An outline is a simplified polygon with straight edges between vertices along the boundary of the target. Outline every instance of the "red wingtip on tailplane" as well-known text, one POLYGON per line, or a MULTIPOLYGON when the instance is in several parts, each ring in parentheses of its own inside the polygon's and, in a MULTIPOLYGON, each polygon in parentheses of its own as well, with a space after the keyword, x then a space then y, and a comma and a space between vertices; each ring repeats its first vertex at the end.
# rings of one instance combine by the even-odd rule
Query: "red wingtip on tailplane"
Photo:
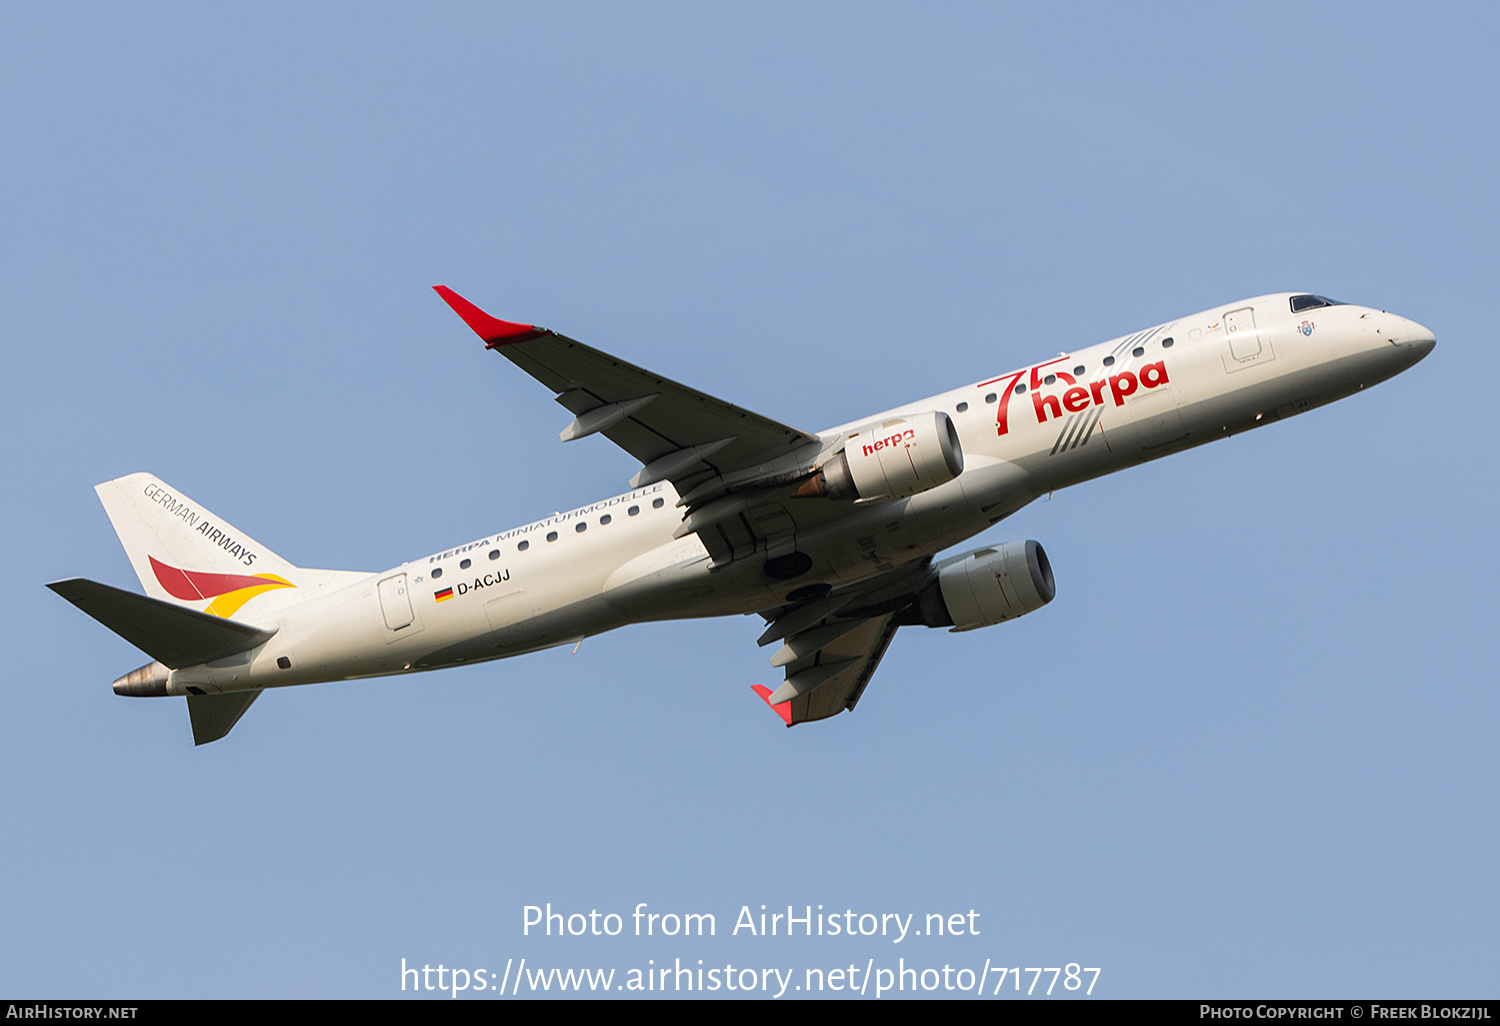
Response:
POLYGON ((439 285, 432 287, 440 296, 483 341, 490 348, 532 340, 546 334, 546 330, 530 325, 502 320, 492 317, 447 287, 439 285))
POLYGON ((790 701, 784 702, 778 705, 771 705, 769 700, 772 694, 771 689, 761 685, 752 685, 752 690, 785 722, 788 727, 792 726, 791 717, 790 701))

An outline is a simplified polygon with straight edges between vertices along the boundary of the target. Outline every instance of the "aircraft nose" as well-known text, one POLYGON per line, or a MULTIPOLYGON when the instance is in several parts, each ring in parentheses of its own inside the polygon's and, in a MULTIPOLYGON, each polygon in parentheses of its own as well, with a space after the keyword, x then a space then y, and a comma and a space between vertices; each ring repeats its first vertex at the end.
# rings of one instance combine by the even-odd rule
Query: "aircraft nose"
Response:
POLYGON ((1423 358, 1432 351, 1436 343, 1435 334, 1428 328, 1414 321, 1401 317, 1394 317, 1396 323, 1390 339, 1393 344, 1412 353, 1413 363, 1423 358))

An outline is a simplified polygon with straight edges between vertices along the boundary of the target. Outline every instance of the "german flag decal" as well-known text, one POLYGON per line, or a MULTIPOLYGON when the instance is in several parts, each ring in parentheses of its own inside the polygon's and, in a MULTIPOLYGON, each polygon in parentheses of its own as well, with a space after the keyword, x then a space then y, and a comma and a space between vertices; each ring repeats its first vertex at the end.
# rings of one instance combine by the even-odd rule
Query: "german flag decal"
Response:
POLYGON ((435 601, 440 603, 453 597, 453 588, 449 587, 440 591, 435 592, 435 601))

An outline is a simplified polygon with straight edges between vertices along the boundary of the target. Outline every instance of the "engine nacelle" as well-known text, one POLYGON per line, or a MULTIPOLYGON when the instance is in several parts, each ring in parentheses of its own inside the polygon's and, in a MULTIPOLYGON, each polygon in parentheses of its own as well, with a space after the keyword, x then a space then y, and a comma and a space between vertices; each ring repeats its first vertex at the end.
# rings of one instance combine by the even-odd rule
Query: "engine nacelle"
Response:
POLYGON ((799 496, 825 495, 834 499, 853 498, 864 502, 898 499, 924 492, 954 479, 963 471, 963 455, 957 431, 945 412, 934 411, 902 417, 892 418, 848 434, 844 449, 822 467, 818 475, 795 493, 799 496))
POLYGON ((936 580, 918 595, 916 614, 920 622, 928 626, 951 626, 954 631, 966 631, 1011 620, 1042 607, 1055 597, 1053 574, 1045 552, 1038 542, 1029 540, 972 551, 940 567, 936 580))

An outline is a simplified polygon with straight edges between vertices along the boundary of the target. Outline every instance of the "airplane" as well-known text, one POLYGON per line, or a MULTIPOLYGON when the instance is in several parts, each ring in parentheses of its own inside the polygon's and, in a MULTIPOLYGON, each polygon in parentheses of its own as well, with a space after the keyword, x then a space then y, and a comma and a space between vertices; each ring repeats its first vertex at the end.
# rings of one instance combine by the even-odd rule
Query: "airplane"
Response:
POLYGON ((1036 540, 1009 541, 941 557, 940 553, 1001 521, 1043 494, 1289 417, 1363 390, 1414 365, 1436 346, 1431 330, 1397 315, 1308 293, 1280 293, 1231 303, 1031 364, 820 432, 795 429, 669 380, 545 328, 494 318, 445 286, 433 288, 485 345, 548 387, 573 418, 559 434, 564 443, 601 433, 641 463, 627 492, 373 573, 297 568, 156 476, 138 472, 95 488, 146 595, 77 577, 47 585, 154 660, 113 682, 119 696, 186 696, 195 745, 222 739, 265 689, 409 673, 504 658, 567 644, 635 622, 758 613, 767 622, 758 644, 780 644, 770 659, 783 681, 752 688, 788 727, 853 711, 899 627, 924 626, 966 631, 1010 621, 1052 602, 1056 588, 1048 557, 1036 540))

